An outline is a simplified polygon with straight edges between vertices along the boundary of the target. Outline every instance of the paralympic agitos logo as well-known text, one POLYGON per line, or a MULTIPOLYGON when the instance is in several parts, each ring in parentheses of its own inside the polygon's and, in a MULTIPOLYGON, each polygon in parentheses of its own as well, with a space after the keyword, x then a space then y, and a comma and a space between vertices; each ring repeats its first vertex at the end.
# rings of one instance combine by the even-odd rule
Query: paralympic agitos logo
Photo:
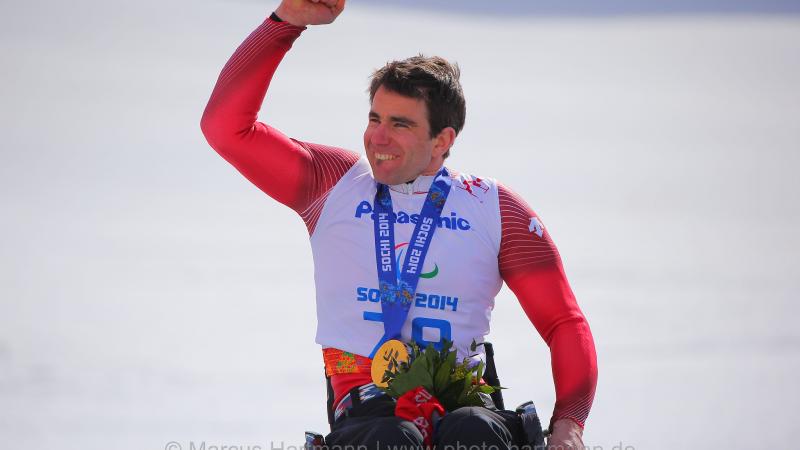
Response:
MULTIPOLYGON (((458 216, 457 212, 451 212, 449 216, 443 216, 439 218, 438 228, 444 228, 457 231, 463 231, 470 230, 471 226, 468 220, 458 216)), ((362 201, 356 206, 354 218, 372 218, 373 211, 373 207, 371 203, 367 201, 362 201)), ((408 223, 417 224, 420 219, 420 214, 410 214, 401 210, 396 213, 396 222, 401 224, 408 223)))
MULTIPOLYGON (((406 247, 410 243, 402 243, 395 246, 396 258, 396 276, 399 282, 400 277, 400 273, 402 265, 404 258, 406 247)), ((438 264, 434 263, 434 268, 432 271, 425 273, 421 273, 419 276, 424 279, 429 279, 433 278, 437 276, 439 272, 438 264)))

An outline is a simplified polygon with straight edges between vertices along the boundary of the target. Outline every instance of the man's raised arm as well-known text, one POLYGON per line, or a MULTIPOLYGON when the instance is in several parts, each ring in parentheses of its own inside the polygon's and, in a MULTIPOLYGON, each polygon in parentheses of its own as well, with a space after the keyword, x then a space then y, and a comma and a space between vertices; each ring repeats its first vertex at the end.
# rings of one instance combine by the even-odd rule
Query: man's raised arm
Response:
POLYGON ((338 149, 294 141, 268 125, 257 121, 257 116, 272 77, 283 57, 306 26, 331 23, 343 11, 345 0, 284 0, 273 15, 257 28, 238 48, 223 68, 201 120, 201 128, 210 145, 224 158, 259 188, 278 201, 302 213, 321 193, 330 188, 322 180, 336 179, 331 174, 341 175, 358 159, 355 154, 338 149))

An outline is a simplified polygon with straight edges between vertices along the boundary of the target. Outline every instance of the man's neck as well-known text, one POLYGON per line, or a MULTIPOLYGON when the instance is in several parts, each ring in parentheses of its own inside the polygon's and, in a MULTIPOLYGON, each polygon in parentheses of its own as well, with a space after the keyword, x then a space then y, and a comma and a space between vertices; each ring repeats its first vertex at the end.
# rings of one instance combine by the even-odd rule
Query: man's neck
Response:
POLYGON ((434 176, 438 174, 438 173, 441 169, 441 167, 439 167, 439 168, 433 171, 425 171, 419 174, 416 178, 412 179, 409 181, 405 182, 405 184, 413 184, 419 177, 426 176, 434 176))
POLYGON ((442 162, 434 169, 432 169, 424 171, 419 175, 421 176, 433 176, 437 175, 444 165, 442 160, 442 162))

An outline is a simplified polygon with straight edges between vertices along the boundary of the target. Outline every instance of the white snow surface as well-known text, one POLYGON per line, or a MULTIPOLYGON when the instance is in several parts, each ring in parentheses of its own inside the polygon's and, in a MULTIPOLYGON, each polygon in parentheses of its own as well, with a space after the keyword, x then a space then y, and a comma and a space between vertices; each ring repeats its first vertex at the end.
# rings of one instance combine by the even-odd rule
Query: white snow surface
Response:
MULTIPOLYGON (((796 440, 800 332, 796 326, 800 293, 800 200, 800 20, 797 16, 741 15, 509 18, 370 8, 354 1, 334 25, 306 30, 279 69, 260 117, 293 137, 359 150, 369 101, 364 93, 369 72, 386 61, 423 52, 457 60, 462 69, 469 116, 448 165, 456 169, 497 178, 523 195, 542 217, 560 249, 571 284, 593 330, 599 361, 597 396, 585 432, 586 445, 602 449, 781 448, 796 440)), ((200 117, 219 71, 233 50, 270 12, 274 4, 236 1, 34 2, 0 3, 0 152, 0 449, 176 449, 198 448, 285 449, 300 446, 304 429, 326 430, 321 353, 316 344, 312 260, 301 218, 254 188, 207 145, 199 129, 200 117)), ((555 402, 547 348, 505 287, 497 299, 491 336, 508 407, 533 398, 547 421, 555 402)))

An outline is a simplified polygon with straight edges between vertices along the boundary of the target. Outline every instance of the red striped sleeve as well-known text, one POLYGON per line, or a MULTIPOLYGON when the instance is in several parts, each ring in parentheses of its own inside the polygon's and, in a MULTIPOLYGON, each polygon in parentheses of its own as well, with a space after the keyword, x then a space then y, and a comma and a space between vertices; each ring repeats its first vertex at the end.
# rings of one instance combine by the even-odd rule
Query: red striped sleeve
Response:
POLYGON ((502 226, 502 233, 500 251, 498 256, 501 276, 517 297, 525 312, 550 349, 552 369, 556 391, 556 403, 551 421, 568 418, 583 426, 587 418, 593 401, 597 379, 596 354, 592 335, 587 322, 578 305, 565 275, 559 254, 549 234, 539 218, 523 199, 503 185, 498 185, 502 226))
POLYGON ((310 232, 315 228, 326 195, 341 177, 358 159, 358 154, 338 148, 300 142, 290 139, 279 131, 257 120, 259 111, 272 78, 279 64, 303 29, 283 22, 276 22, 268 19, 251 33, 237 49, 223 68, 201 120, 201 128, 210 145, 251 182, 271 197, 297 211, 303 218, 310 232))
POLYGON ((330 191, 341 178, 358 160, 358 155, 352 152, 338 148, 316 144, 300 143, 303 147, 307 149, 312 156, 314 176, 313 187, 308 190, 306 199, 303 203, 307 206, 298 211, 308 228, 309 234, 313 233, 325 202, 330 191))
POLYGON ((498 190, 502 224, 502 236, 499 257, 500 272, 507 275, 517 271, 525 271, 540 265, 552 264, 559 259, 559 254, 548 233, 537 216, 519 195, 499 183, 498 190))

